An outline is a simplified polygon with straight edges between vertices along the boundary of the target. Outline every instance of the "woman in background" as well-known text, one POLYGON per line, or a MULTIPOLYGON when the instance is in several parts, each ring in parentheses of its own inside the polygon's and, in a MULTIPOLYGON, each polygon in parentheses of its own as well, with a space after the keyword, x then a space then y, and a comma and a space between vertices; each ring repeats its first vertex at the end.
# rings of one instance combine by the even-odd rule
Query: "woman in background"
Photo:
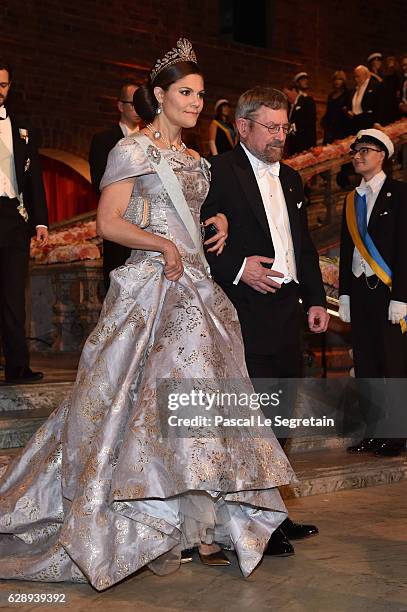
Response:
POLYGON ((350 95, 350 91, 347 87, 346 82, 346 73, 342 70, 338 70, 333 73, 332 80, 332 91, 328 94, 326 112, 321 122, 324 129, 324 135, 323 144, 325 145, 347 137, 350 133, 350 121, 347 115, 347 111, 351 102, 350 95))
POLYGON ((217 155, 231 150, 238 144, 238 137, 237 132, 233 123, 231 120, 231 106, 228 100, 224 99, 219 99, 215 104, 215 117, 212 121, 209 128, 209 145, 211 155, 217 155))

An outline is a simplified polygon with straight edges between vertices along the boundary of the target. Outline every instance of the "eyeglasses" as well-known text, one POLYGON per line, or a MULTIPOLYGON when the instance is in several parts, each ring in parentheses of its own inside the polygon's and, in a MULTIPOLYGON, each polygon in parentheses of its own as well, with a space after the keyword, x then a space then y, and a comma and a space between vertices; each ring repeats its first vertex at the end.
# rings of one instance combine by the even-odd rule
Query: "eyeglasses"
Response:
POLYGON ((128 104, 134 108, 134 104, 133 101, 121 100, 119 100, 120 102, 124 104, 128 104))
POLYGON ((358 152, 362 157, 366 157, 369 153, 369 151, 372 151, 381 152, 381 150, 375 148, 367 147, 362 147, 359 149, 355 150, 351 149, 349 153, 350 153, 351 156, 355 156, 358 152))
POLYGON ((2 88, 6 88, 10 86, 10 83, 8 82, 0 82, 0 87, 2 88))
POLYGON ((292 130, 292 125, 290 124, 276 124, 266 125, 251 118, 247 117, 242 117, 245 119, 260 125, 264 127, 268 130, 270 134, 276 134, 282 129, 285 135, 289 134, 292 130))

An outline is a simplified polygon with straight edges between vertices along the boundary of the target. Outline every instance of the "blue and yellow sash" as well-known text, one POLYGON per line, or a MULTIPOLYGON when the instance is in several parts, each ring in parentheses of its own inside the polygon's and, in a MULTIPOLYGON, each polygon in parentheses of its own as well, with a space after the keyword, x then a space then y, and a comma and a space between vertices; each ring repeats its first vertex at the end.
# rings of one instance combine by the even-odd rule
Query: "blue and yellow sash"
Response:
POLYGON ((227 126, 215 118, 213 121, 216 125, 219 128, 224 132, 231 147, 233 149, 236 145, 238 141, 237 135, 234 130, 232 126, 227 126))
MULTIPOLYGON (((354 244, 362 256, 369 265, 379 279, 392 290, 392 272, 375 245, 367 230, 367 212, 366 195, 361 196, 354 190, 346 196, 346 215, 347 225, 354 244)), ((400 320, 401 332, 406 334, 407 328, 407 316, 400 320)))

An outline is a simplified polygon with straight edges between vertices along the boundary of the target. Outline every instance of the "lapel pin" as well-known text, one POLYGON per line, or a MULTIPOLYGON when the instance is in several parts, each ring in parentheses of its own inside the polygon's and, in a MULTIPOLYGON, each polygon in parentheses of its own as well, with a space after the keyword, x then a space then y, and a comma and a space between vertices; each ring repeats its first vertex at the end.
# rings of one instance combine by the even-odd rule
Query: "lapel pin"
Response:
POLYGON ((391 192, 387 192, 386 196, 389 197, 392 195, 391 192))
POLYGON ((379 214, 381 215, 378 216, 382 216, 390 214, 387 212, 389 211, 385 211, 379 214))
POLYGON ((297 203, 297 208, 300 209, 303 203, 302 201, 298 202, 297 203))
POLYGON ((291 188, 290 186, 289 191, 292 192, 293 190, 292 186, 291 188))

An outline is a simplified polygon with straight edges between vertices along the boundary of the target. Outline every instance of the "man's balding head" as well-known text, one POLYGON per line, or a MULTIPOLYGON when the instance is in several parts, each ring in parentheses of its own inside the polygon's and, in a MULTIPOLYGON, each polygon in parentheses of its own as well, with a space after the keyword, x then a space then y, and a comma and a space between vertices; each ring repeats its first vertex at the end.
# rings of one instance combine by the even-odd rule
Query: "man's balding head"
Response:
POLYGON ((370 71, 368 67, 364 65, 358 65, 354 70, 354 77, 355 81, 359 86, 363 84, 366 80, 370 78, 370 71))

